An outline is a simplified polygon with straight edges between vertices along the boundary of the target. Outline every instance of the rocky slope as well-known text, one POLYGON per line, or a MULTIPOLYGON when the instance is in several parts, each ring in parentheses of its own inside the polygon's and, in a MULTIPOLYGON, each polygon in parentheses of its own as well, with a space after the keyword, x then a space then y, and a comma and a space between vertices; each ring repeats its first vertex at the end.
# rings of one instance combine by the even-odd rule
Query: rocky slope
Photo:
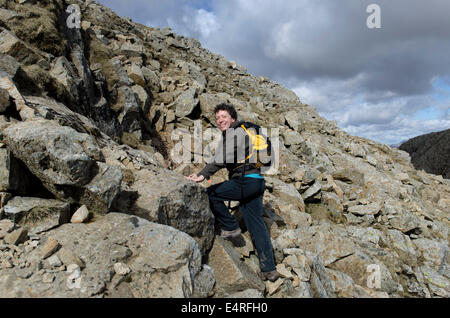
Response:
POLYGON ((408 152, 411 157, 411 161, 415 168, 419 170, 424 170, 429 173, 440 175, 447 179, 450 179, 450 129, 447 130, 428 134, 415 137, 401 144, 399 149, 408 152))
MULTIPOLYGON (((379 143, 349 135, 319 116, 313 107, 302 103, 295 94, 266 78, 252 76, 241 66, 203 48, 198 41, 180 36, 167 29, 149 28, 120 17, 94 1, 44 0, 0 1, 0 265, 0 297, 425 297, 449 297, 448 237, 450 200, 449 180, 414 169, 407 153, 379 143), (258 261, 249 233, 244 233, 245 245, 237 248, 214 235, 214 220, 204 186, 189 182, 182 176, 201 168, 204 164, 179 164, 170 153, 188 149, 188 157, 198 155, 198 149, 182 148, 173 134, 183 132, 189 141, 199 122, 203 131, 212 126, 212 108, 223 100, 235 104, 241 117, 280 133, 278 174, 266 176, 267 190, 264 197, 264 216, 273 240, 278 270, 283 277, 273 283, 264 283, 257 277, 258 261), (77 4, 81 9, 81 29, 68 27, 68 4, 77 4)), ((213 176, 213 183, 225 180, 225 172, 213 176)))

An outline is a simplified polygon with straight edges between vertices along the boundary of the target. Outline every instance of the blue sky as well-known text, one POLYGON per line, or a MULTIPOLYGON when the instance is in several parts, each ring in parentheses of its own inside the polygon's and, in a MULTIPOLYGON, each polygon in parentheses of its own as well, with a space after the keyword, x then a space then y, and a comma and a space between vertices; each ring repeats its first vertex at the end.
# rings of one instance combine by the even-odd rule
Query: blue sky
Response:
POLYGON ((303 102, 314 106, 324 118, 337 121, 339 127, 352 134, 388 144, 393 144, 423 134, 450 128, 450 18, 450 0, 343 0, 281 0, 224 0, 100 0, 99 2, 113 9, 118 15, 131 17, 134 21, 153 27, 170 27, 178 34, 198 39, 204 47, 244 66, 253 74, 266 76, 295 92, 303 102), (381 29, 369 29, 365 23, 369 15, 366 11, 368 4, 377 3, 381 9, 381 29))

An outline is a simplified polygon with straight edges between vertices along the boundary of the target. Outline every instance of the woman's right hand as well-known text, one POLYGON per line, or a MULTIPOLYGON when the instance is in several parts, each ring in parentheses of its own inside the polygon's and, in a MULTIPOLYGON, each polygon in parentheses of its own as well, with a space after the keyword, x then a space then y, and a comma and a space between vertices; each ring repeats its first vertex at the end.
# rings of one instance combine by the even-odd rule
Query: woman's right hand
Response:
POLYGON ((205 177, 202 175, 198 176, 197 174, 192 174, 187 177, 185 177, 186 179, 199 183, 197 182, 201 182, 205 180, 205 177))

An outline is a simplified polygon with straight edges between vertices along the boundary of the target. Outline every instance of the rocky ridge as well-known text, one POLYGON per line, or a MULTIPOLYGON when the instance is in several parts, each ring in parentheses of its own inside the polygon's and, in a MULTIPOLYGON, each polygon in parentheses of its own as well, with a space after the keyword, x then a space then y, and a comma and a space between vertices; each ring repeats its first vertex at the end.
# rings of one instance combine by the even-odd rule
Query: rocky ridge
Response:
MULTIPOLYGON (((180 36, 170 30, 147 27, 120 17, 95 1, 34 0, 0 1, 0 267, 0 297, 449 297, 448 237, 450 201, 450 181, 414 168, 407 153, 373 141, 349 135, 318 115, 313 107, 302 103, 295 94, 267 78, 253 76, 243 67, 203 48, 197 40, 180 36), (213 127, 212 109, 218 102, 230 102, 236 106, 241 118, 280 132, 278 174, 266 176, 267 190, 264 197, 264 216, 272 237, 280 280, 263 283, 257 276, 258 261, 250 236, 244 231, 245 246, 236 247, 214 235, 214 220, 204 186, 187 181, 182 177, 201 168, 202 164, 189 165, 176 163, 170 154, 180 144, 171 134, 182 131, 190 139, 199 120, 203 129, 213 127), (66 7, 76 3, 81 9, 81 29, 68 27, 66 7)), ((213 176, 214 183, 226 180, 225 172, 213 176)), ((235 215, 239 218, 239 209, 235 205, 235 215)))
POLYGON ((415 137, 403 143, 399 147, 399 149, 408 152, 411 157, 411 161, 415 168, 419 170, 424 170, 429 173, 440 175, 447 179, 450 179, 450 129, 448 129, 443 131, 431 133, 415 137))

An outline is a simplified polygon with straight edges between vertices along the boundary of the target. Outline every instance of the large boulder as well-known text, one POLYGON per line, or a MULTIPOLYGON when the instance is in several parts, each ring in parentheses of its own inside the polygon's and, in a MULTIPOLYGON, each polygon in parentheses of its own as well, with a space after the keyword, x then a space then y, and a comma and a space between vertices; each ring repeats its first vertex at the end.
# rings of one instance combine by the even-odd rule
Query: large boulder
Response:
POLYGON ((94 140, 88 135, 80 134, 68 127, 62 127, 52 121, 39 120, 25 123, 23 122, 9 126, 4 132, 8 148, 29 167, 30 170, 37 176, 48 186, 58 193, 58 191, 54 185, 83 185, 89 182, 93 175, 93 170, 96 160, 101 160, 101 154, 98 150, 94 140))
POLYGON ((48 232, 41 238, 42 246, 34 249, 31 253, 22 255, 31 265, 26 274, 19 268, 11 268, 0 271, 0 297, 111 297, 131 298, 168 297, 178 298, 199 296, 206 297, 211 291, 212 272, 201 267, 201 254, 197 244, 190 236, 169 226, 152 223, 137 217, 116 213, 111 213, 94 222, 87 224, 67 224, 48 232), (48 241, 58 247, 48 259, 41 259, 48 241), (63 264, 67 270, 54 270, 63 264), (210 278, 205 280, 205 275, 210 278))
POLYGON ((99 162, 103 157, 94 139, 89 135, 80 133, 69 127, 59 126, 56 122, 45 120, 35 120, 26 122, 20 122, 9 126, 4 132, 6 144, 16 157, 20 159, 32 173, 40 179, 45 187, 58 198, 69 203, 80 202, 87 205, 90 210, 94 212, 106 213, 119 192, 122 175, 120 169, 99 162))
POLYGON ((203 254, 210 249, 214 235, 214 216, 210 210, 208 196, 204 188, 192 182, 188 181, 181 176, 161 168, 156 168, 152 169, 144 169, 133 171, 133 182, 130 188, 137 193, 138 197, 134 204, 129 208, 128 213, 134 214, 150 221, 169 225, 182 231, 187 233, 195 239, 196 239, 203 254))

